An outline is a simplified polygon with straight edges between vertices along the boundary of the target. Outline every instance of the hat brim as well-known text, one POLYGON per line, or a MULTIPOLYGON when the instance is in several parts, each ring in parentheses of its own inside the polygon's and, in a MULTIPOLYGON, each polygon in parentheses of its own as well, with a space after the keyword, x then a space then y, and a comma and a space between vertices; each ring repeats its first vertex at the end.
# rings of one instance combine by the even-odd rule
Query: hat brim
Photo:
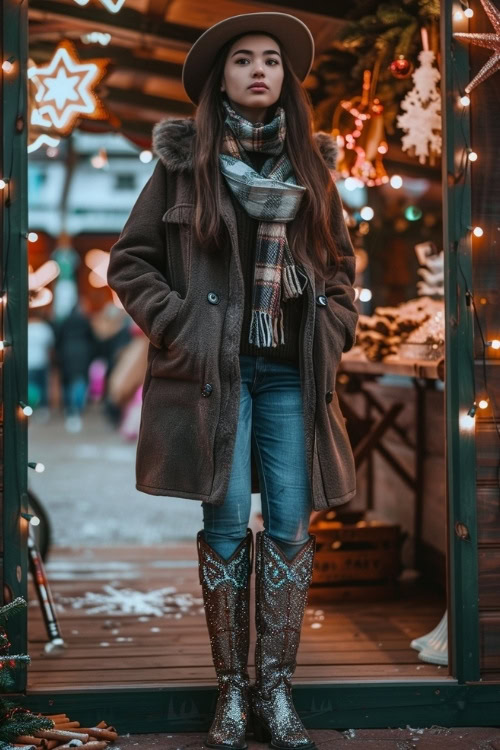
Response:
POLYGON ((189 51, 184 63, 182 74, 182 81, 186 92, 191 101, 197 105, 204 85, 208 75, 222 46, 231 39, 242 34, 255 32, 268 33, 276 38, 285 52, 295 73, 301 82, 305 80, 311 68, 314 57, 314 40, 308 27, 299 19, 289 14, 277 12, 257 12, 229 17, 209 28, 198 38, 189 51))

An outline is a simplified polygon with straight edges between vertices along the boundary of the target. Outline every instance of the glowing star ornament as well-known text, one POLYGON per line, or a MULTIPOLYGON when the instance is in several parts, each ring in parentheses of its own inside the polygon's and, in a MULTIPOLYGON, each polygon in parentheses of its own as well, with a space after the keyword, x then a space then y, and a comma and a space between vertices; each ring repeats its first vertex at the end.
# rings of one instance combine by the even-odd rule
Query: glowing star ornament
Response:
POLYGON ((493 51, 494 53, 485 64, 474 78, 465 88, 465 92, 468 94, 481 83, 500 69, 500 10, 489 0, 481 0, 481 3, 486 13, 494 28, 495 33, 454 33, 454 37, 488 49, 493 51))
POLYGON ((93 90, 104 76, 109 59, 97 59, 80 62, 72 44, 65 40, 58 47, 50 63, 43 67, 33 66, 28 68, 28 79, 34 83, 36 87, 34 106, 31 113, 31 125, 44 128, 54 128, 63 135, 68 135, 80 117, 95 119, 105 119, 108 115, 93 90))
MULTIPOLYGON (((116 0, 114 3, 113 0, 101 0, 102 5, 111 13, 118 13, 123 6, 126 0, 116 0)), ((79 6, 83 6, 88 4, 89 0, 75 0, 79 6)))

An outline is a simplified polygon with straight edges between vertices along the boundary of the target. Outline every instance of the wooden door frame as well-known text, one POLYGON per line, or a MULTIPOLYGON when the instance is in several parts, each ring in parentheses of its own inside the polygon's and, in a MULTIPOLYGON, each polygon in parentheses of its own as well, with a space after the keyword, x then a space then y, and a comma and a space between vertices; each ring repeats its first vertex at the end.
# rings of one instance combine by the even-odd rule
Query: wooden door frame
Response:
MULTIPOLYGON (((472 312, 467 303, 466 288, 471 286, 471 255, 470 234, 462 232, 464 212, 470 218, 470 183, 467 172, 457 180, 457 153, 462 151, 469 134, 467 118, 457 119, 457 89, 469 79, 468 51, 452 41, 451 18, 452 0, 442 0, 443 135, 446 158, 443 162, 443 195, 446 296, 446 414, 448 505, 448 564, 451 677, 440 680, 347 681, 294 686, 294 697, 298 709, 308 728, 376 727, 404 725, 424 726, 434 723, 446 726, 496 725, 500 685, 479 682, 478 592, 475 490, 475 444, 473 430, 464 431, 459 422, 474 400, 472 365, 472 312)), ((20 670, 15 696, 19 703, 44 712, 68 711, 84 722, 94 722, 104 715, 123 732, 169 732, 207 729, 211 721, 217 691, 215 686, 186 686, 158 689, 123 686, 114 690, 44 691, 26 694, 26 673, 20 670)), ((5 247, 7 232, 14 251, 9 261, 8 287, 11 325, 4 319, 4 336, 16 350, 20 394, 26 394, 26 352, 27 278, 26 274, 27 182, 26 129, 16 130, 15 123, 27 107, 19 108, 18 87, 9 81, 5 88, 2 153, 2 164, 6 164, 6 155, 13 147, 13 186, 9 224, 5 224, 6 208, 2 212, 2 229, 5 247)), ((11 382, 15 372, 10 348, 3 353, 4 433, 4 581, 13 596, 27 597, 27 524, 20 514, 26 511, 27 459, 27 433, 11 382)), ((25 87, 27 48, 27 1, 6 0, 3 7, 3 53, 5 58, 7 28, 16 29, 19 74, 25 87)), ((27 652, 26 616, 21 624, 18 619, 8 633, 15 652, 27 652)))

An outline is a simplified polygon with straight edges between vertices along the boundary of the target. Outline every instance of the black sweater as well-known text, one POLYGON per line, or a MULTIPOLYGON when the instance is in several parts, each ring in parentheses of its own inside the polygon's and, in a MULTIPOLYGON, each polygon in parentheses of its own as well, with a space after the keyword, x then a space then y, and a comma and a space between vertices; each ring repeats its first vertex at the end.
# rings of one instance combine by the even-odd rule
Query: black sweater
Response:
MULTIPOLYGON (((258 220, 249 216, 229 189, 236 215, 238 230, 238 244, 243 275, 245 292, 243 321, 240 345, 240 354, 247 354, 255 356, 263 356, 276 360, 291 362, 298 365, 299 357, 299 332, 302 314, 303 300, 303 295, 295 299, 290 299, 283 303, 284 319, 284 333, 285 343, 274 347, 259 347, 248 342, 250 327, 255 261, 258 220)), ((254 168, 260 170, 267 155, 258 153, 249 153, 254 168)))

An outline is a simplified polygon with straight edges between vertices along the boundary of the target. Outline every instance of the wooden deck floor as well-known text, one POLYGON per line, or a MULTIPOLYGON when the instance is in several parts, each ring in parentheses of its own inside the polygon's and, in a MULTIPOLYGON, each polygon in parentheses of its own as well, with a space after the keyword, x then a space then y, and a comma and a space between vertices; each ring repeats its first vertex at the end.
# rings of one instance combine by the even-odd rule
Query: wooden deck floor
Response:
MULTIPOLYGON (((54 548, 46 566, 62 632, 67 647, 61 654, 44 654, 46 633, 31 579, 29 586, 29 653, 31 657, 27 692, 68 689, 73 690, 119 686, 123 687, 193 685, 214 685, 215 678, 199 585, 195 541, 188 543, 171 543, 162 547, 103 548, 85 549, 54 548)), ((413 583, 401 585, 398 600, 366 603, 344 602, 307 606, 294 683, 371 680, 445 679, 449 669, 422 663, 409 645, 411 639, 429 632, 440 619, 445 605, 441 595, 413 583)), ((255 641, 252 592, 252 637, 249 659, 250 676, 254 677, 253 645, 255 641)))

